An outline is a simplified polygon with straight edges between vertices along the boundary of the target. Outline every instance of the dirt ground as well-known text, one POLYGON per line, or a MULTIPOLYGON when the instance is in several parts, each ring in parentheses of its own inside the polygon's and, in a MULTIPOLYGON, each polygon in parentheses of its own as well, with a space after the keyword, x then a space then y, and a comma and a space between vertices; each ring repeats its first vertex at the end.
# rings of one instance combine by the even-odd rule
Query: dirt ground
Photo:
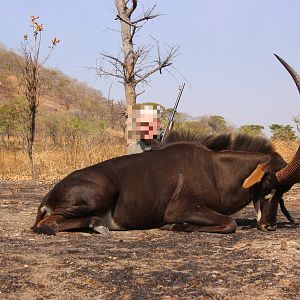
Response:
MULTIPOLYGON (((286 223, 283 215, 279 212, 279 227, 276 232, 266 233, 255 229, 254 210, 250 205, 236 216, 240 226, 235 234, 222 235, 218 234, 171 232, 158 230, 113 232, 108 237, 84 232, 69 232, 59 233, 55 236, 38 235, 31 232, 30 227, 34 222, 36 210, 42 197, 54 184, 48 183, 38 183, 35 188, 30 183, 0 181, 0 299, 165 299, 300 299, 300 227, 292 228, 286 223)), ((300 221, 300 186, 295 186, 286 197, 286 205, 296 220, 300 221)))

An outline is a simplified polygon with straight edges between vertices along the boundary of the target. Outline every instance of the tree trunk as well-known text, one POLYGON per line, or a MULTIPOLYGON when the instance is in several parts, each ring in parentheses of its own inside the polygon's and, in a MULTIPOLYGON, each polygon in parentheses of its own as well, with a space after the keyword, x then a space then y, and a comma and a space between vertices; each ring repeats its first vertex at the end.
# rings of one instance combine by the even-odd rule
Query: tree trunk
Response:
POLYGON ((126 84, 126 83, 124 84, 125 88, 125 92, 126 102, 127 106, 131 105, 131 106, 136 103, 136 93, 135 86, 134 86, 130 84, 126 84))
POLYGON ((33 145, 31 142, 28 146, 28 154, 30 163, 31 175, 33 184, 37 183, 36 182, 36 177, 35 166, 33 154, 33 145))
POLYGON ((27 139, 27 150, 29 158, 31 171, 32 180, 35 185, 36 179, 36 174, 34 158, 34 151, 35 131, 35 127, 36 111, 36 107, 31 107, 30 110, 31 110, 30 113, 29 135, 27 139))
POLYGON ((126 102, 127 106, 132 105, 136 103, 136 86, 135 82, 134 69, 135 65, 133 44, 132 37, 132 28, 130 16, 131 14, 126 5, 124 0, 116 0, 116 5, 118 14, 121 20, 121 31, 123 48, 124 56, 124 85, 126 102))

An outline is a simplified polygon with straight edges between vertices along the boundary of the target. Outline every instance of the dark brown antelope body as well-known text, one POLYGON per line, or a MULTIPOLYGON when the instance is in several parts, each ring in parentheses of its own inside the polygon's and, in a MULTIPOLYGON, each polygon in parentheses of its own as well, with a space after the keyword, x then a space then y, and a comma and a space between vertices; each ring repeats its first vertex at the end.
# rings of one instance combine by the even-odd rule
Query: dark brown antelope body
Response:
POLYGON ((282 158, 265 139, 241 136, 232 137, 224 135, 220 137, 207 137, 201 141, 187 142, 174 142, 148 152, 115 158, 72 173, 55 185, 53 189, 46 195, 38 209, 36 221, 32 228, 36 232, 50 234, 69 229, 91 228, 100 233, 107 234, 109 230, 122 230, 156 228, 171 230, 196 231, 230 233, 236 231, 236 222, 230 215, 238 211, 253 201, 257 214, 258 226, 264 230, 275 230, 278 204, 285 210, 282 198, 284 193, 290 189, 293 184, 300 181, 297 155, 289 165, 282 158))
POLYGON ((100 232, 105 233, 109 230, 158 228, 163 226, 167 229, 192 231, 193 230, 212 232, 234 232, 236 228, 235 221, 229 216, 247 205, 251 200, 255 203, 264 201, 264 195, 270 191, 262 191, 262 181, 249 189, 241 187, 245 180, 260 164, 268 164, 266 172, 275 172, 283 168, 286 164, 278 154, 272 151, 267 153, 236 151, 213 151, 197 143, 179 142, 165 146, 161 149, 139 154, 120 157, 74 172, 58 183, 47 195, 40 205, 36 222, 33 227, 35 231, 52 234, 57 231, 75 228, 86 228, 91 227, 100 232))

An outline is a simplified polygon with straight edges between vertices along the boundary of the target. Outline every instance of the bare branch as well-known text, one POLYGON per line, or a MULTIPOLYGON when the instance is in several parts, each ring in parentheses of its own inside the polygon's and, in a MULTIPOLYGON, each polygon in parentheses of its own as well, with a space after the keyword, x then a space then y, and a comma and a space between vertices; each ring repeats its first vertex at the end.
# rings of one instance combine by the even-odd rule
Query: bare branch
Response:
MULTIPOLYGON (((132 4, 131 9, 130 7, 127 11, 127 15, 129 19, 130 18, 132 14, 135 10, 137 7, 137 0, 131 0, 132 2, 132 4)), ((126 7, 127 5, 129 1, 126 1, 126 7)))
POLYGON ((145 90, 140 91, 142 92, 137 93, 137 97, 145 92, 145 90))
POLYGON ((102 62, 96 66, 96 71, 97 75, 101 77, 104 76, 111 76, 124 80, 124 63, 118 58, 106 53, 102 53, 102 62), (113 70, 111 71, 107 70, 104 66, 104 64, 105 62, 112 66, 113 70))
POLYGON ((166 72, 168 72, 170 76, 174 78, 177 82, 182 82, 183 80, 191 89, 192 87, 192 86, 188 79, 175 67, 174 66, 173 64, 171 67, 170 65, 170 68, 166 69, 166 72), (181 80, 180 81, 175 77, 174 72, 170 72, 170 70, 168 69, 171 69, 178 73, 178 74, 181 78, 181 80))
POLYGON ((106 26, 106 27, 102 32, 108 31, 108 30, 116 32, 121 33, 121 31, 116 29, 112 28, 106 26))
POLYGON ((103 76, 109 76, 119 78, 123 80, 124 79, 123 76, 121 76, 117 74, 110 71, 106 71, 105 69, 101 68, 97 68, 96 71, 98 76, 102 77, 103 76))
POLYGON ((130 44, 133 44, 133 38, 136 33, 138 29, 138 27, 137 26, 133 26, 131 35, 129 41, 130 44))
MULTIPOLYGON (((115 20, 119 20, 125 23, 130 26, 131 35, 130 36, 129 42, 132 43, 133 39, 133 38, 136 33, 144 24, 140 24, 145 22, 147 21, 155 18, 161 16, 161 14, 153 14, 153 12, 156 7, 156 5, 155 5, 150 9, 145 12, 144 12, 143 16, 131 22, 130 18, 133 11, 136 9, 137 5, 137 0, 132 0, 133 4, 132 8, 131 9, 127 11, 128 8, 123 6, 124 5, 120 6, 119 11, 123 11, 125 15, 121 15, 121 13, 117 14, 115 20)), ((126 1, 126 6, 127 4, 130 1, 126 1)))
POLYGON ((119 15, 116 15, 116 16, 115 20, 119 20, 118 19, 123 22, 131 26, 132 26, 132 23, 127 21, 119 15))
POLYGON ((45 57, 41 64, 42 65, 44 65, 47 61, 51 55, 53 50, 54 50, 54 46, 50 46, 49 49, 50 49, 47 56, 45 57))
POLYGON ((118 102, 120 114, 122 116, 126 118, 127 118, 126 105, 123 103, 125 102, 119 101, 118 102))
POLYGON ((111 89, 113 85, 111 82, 111 86, 110 84, 108 95, 107 100, 110 100, 110 97, 111 89))
MULTIPOLYGON (((157 46, 157 51, 158 63, 160 66, 161 62, 161 57, 160 50, 159 41, 156 39, 151 35, 149 36, 156 42, 157 46)), ((162 69, 159 70, 160 74, 162 74, 162 69)))
POLYGON ((165 57, 162 59, 159 53, 159 59, 156 62, 156 67, 153 68, 140 77, 136 82, 136 84, 146 80, 149 76, 158 71, 162 72, 160 71, 163 69, 169 67, 172 63, 173 60, 178 54, 180 46, 172 46, 165 57))
MULTIPOLYGON (((153 14, 153 12, 156 7, 156 6, 155 4, 152 8, 145 12, 143 16, 131 22, 132 25, 137 25, 139 23, 147 21, 158 17, 162 15, 163 14, 156 13, 158 14, 153 14)), ((140 26, 142 26, 141 24, 140 26)))
POLYGON ((101 55, 107 59, 111 61, 113 61, 121 66, 122 66, 122 68, 124 67, 124 63, 117 57, 115 57, 111 55, 108 53, 102 52, 101 55))

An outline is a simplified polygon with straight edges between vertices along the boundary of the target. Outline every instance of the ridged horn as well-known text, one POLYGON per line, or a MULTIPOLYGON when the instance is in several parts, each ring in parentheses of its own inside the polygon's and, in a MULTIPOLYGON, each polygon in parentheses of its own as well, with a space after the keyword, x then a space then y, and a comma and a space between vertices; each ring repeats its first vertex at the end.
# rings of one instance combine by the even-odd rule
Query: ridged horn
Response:
MULTIPOLYGON (((300 170, 300 145, 294 157, 290 163, 284 168, 276 173, 276 176, 279 183, 283 184, 289 182, 293 183, 297 182, 300 178, 295 178, 297 174, 300 170)), ((299 92, 300 94, 300 77, 294 69, 281 58, 278 55, 274 54, 276 57, 286 69, 289 73, 293 79, 296 85, 299 92)))
POLYGON ((279 183, 282 184, 292 182, 290 183, 295 183, 299 181, 299 178, 295 178, 295 176, 299 173, 300 169, 300 145, 294 157, 290 163, 287 166, 276 173, 276 177, 279 183))

